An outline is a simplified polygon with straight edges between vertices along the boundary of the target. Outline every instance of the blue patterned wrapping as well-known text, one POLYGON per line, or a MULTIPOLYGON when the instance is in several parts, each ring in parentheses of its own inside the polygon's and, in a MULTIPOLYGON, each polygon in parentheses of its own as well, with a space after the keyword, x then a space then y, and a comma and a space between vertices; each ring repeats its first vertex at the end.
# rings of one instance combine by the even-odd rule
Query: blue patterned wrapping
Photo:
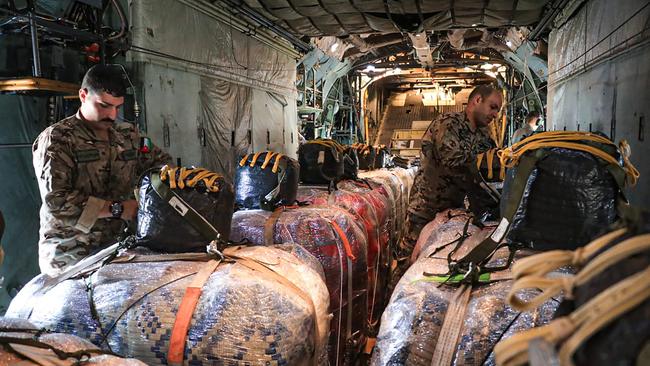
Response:
MULTIPOLYGON (((238 254, 266 263, 268 267, 284 276, 311 297, 316 312, 292 289, 261 273, 235 263, 222 263, 204 286, 188 332, 184 365, 304 365, 323 364, 326 359, 326 341, 329 330, 328 295, 323 279, 323 270, 313 257, 303 249, 295 245, 281 246, 271 248, 259 247, 241 249, 238 254)), ((37 326, 80 336, 105 349, 144 361, 149 365, 165 365, 170 337, 177 310, 186 288, 204 262, 182 261, 108 264, 87 279, 66 280, 43 294, 37 293, 44 281, 44 276, 37 276, 20 292, 11 304, 7 316, 25 316, 37 326), (93 318, 88 287, 93 287, 92 301, 99 319, 93 318)))

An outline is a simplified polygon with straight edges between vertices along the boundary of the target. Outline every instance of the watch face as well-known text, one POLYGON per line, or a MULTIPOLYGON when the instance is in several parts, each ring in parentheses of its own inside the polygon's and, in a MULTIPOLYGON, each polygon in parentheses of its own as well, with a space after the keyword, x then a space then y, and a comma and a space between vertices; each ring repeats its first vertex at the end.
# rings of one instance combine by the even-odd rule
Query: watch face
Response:
POLYGON ((117 218, 121 217, 123 211, 123 207, 121 203, 119 202, 113 202, 110 207, 112 216, 115 218, 117 218))

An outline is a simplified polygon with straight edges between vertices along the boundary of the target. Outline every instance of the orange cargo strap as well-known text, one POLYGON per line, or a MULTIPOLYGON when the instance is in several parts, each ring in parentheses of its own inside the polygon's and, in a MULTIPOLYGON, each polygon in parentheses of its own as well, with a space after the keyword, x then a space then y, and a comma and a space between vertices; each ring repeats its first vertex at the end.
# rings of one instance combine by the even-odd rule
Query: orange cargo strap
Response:
POLYGON ((349 241, 345 233, 339 225, 334 221, 329 220, 331 221, 329 221, 336 232, 341 239, 345 250, 348 257, 349 258, 353 260, 356 260, 356 258, 352 251, 352 249, 349 241))
POLYGON ((271 213, 271 214, 268 218, 265 223, 264 230, 264 235, 265 245, 268 246, 275 244, 274 242, 274 238, 275 226, 279 218, 284 211, 284 207, 279 207, 271 213))
POLYGON ((220 264, 222 260, 209 260, 199 271, 195 276, 191 283, 186 289, 181 303, 177 312, 170 339, 170 343, 167 360, 171 365, 179 365, 183 363, 186 339, 192 317, 202 291, 202 287, 206 283, 210 276, 217 268, 220 264))

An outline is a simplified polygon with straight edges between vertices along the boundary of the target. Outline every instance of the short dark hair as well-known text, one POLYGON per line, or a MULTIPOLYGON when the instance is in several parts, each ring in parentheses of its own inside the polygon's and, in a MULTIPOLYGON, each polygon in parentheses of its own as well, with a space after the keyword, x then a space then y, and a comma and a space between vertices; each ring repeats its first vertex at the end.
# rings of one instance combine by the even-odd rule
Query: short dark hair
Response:
POLYGON ((540 117, 540 113, 537 111, 532 111, 528 113, 525 120, 526 120, 527 123, 531 121, 531 120, 535 118, 539 118, 540 117))
POLYGON ((126 75, 121 67, 117 65, 95 65, 88 70, 85 75, 82 82, 81 88, 97 94, 103 92, 108 93, 115 97, 122 97, 126 95, 127 84, 125 79, 126 75))
POLYGON ((491 85, 479 85, 473 89, 468 98, 468 102, 472 100, 476 95, 480 95, 483 99, 487 98, 495 92, 500 92, 500 89, 497 88, 491 85))

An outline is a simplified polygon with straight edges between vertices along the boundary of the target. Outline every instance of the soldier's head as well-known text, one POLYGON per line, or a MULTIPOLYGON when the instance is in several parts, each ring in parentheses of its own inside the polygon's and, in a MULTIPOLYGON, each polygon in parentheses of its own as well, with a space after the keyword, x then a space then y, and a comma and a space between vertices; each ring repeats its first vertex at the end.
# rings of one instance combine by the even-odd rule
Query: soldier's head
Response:
POLYGON ((540 113, 536 111, 532 111, 528 113, 526 117, 526 123, 531 127, 534 129, 537 127, 537 123, 540 117, 540 113))
POLYGON ((477 87, 470 93, 466 110, 467 118, 477 127, 484 127, 488 125, 497 117, 503 102, 502 97, 502 93, 500 90, 488 85, 481 85, 477 87))
POLYGON ((107 129, 111 127, 117 117, 118 109, 123 103, 126 92, 126 87, 125 76, 122 68, 116 65, 95 65, 87 71, 83 79, 79 95, 81 102, 81 106, 80 111, 85 120, 90 123, 92 128, 99 129, 107 129))

